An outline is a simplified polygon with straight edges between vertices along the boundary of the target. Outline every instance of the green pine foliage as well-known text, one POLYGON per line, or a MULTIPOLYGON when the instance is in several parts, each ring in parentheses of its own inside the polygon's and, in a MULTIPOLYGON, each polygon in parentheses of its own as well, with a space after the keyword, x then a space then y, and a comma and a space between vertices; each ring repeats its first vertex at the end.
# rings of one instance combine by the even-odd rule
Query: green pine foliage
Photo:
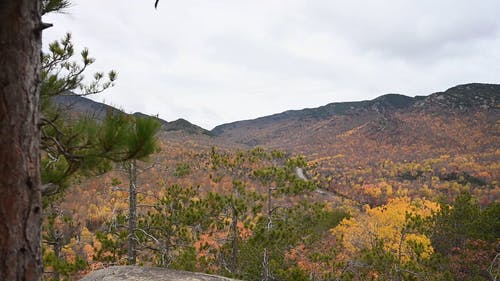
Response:
MULTIPOLYGON (((42 192, 44 196, 45 214, 52 214, 57 209, 58 202, 64 192, 73 182, 85 177, 100 175, 110 170, 114 164, 135 160, 145 160, 159 149, 156 136, 160 128, 159 122, 153 118, 140 118, 115 111, 108 111, 104 120, 97 120, 91 115, 76 113, 67 108, 53 105, 53 98, 57 96, 85 96, 99 93, 113 86, 117 72, 111 71, 106 75, 102 73, 95 73, 90 80, 84 76, 88 68, 95 60, 90 57, 87 48, 81 52, 79 61, 74 60, 75 52, 71 39, 71 35, 67 34, 62 40, 51 43, 47 53, 42 54, 41 87, 40 97, 41 101, 41 177, 43 185, 42 192)), ((52 279, 57 280, 84 268, 83 260, 77 256, 75 261, 68 262, 59 251, 70 242, 71 235, 66 233, 63 240, 56 235, 59 230, 54 228, 54 222, 58 221, 58 228, 63 229, 71 228, 72 222, 59 215, 49 215, 44 222, 45 247, 44 264, 52 270, 52 279)), ((96 238, 103 245, 96 254, 96 260, 119 261, 123 256, 121 240, 109 235, 98 234, 96 238)), ((69 2, 49 0, 42 3, 44 10, 48 12, 67 7, 69 2)), ((118 237, 127 237, 127 233, 118 233, 118 237)), ((117 220, 123 220, 126 218, 118 216, 117 220)))
MULTIPOLYGON (((56 96, 86 96, 99 93, 113 86, 117 76, 115 71, 111 71, 106 75, 100 72, 94 73, 91 80, 86 82, 84 74, 89 66, 96 61, 90 56, 87 48, 80 53, 80 61, 73 60, 75 53, 70 34, 61 40, 50 43, 48 53, 43 54, 42 58, 41 85, 41 105, 42 113, 41 123, 42 173, 42 182, 46 184, 50 183, 59 187, 54 193, 62 191, 74 176, 90 176, 104 173, 112 167, 112 162, 122 162, 134 159, 143 160, 159 149, 155 136, 161 125, 153 118, 138 118, 119 112, 107 112, 106 118, 102 121, 96 120, 93 116, 77 115, 69 110, 53 105, 52 98, 56 96)), ((63 4, 50 1, 46 5, 48 10, 63 4)))
MULTIPOLYGON (((268 230, 268 219, 262 216, 253 230, 254 234, 251 238, 243 242, 241 253, 243 268, 239 277, 245 280, 261 280, 263 268, 262 259, 262 254, 265 248, 269 249, 271 271, 273 274, 273 278, 280 280, 295 280, 294 278, 300 278, 296 280, 309 280, 301 277, 309 275, 300 269, 292 262, 286 259, 286 254, 291 250, 299 245, 312 246, 323 238, 325 232, 339 224, 345 218, 349 216, 346 212, 339 210, 328 210, 324 204, 320 203, 311 203, 306 200, 304 200, 291 207, 281 208, 274 215, 273 224, 272 228, 268 230)), ((317 259, 326 258, 317 253, 312 253, 311 256, 317 259)), ((327 259, 332 259, 332 256, 328 256, 327 259)))
POLYGON ((191 174, 191 169, 189 164, 187 163, 179 163, 181 164, 177 164, 177 165, 174 172, 174 176, 179 177, 184 177, 191 174))
POLYGON ((97 231, 95 234, 96 241, 99 241, 99 247, 95 249, 93 260, 102 262, 106 265, 125 265, 127 261, 126 259, 127 249, 127 241, 128 233, 126 229, 126 217, 123 215, 119 215, 107 224, 108 228, 104 231, 97 231))
POLYGON ((53 12, 64 12, 67 8, 71 6, 71 5, 70 1, 64 0, 43 0, 41 1, 42 11, 42 15, 53 12))
POLYGON ((496 202, 491 203, 485 208, 481 208, 479 204, 471 194, 467 192, 462 192, 450 205, 442 201, 440 210, 426 221, 426 232, 430 237, 436 253, 432 264, 432 268, 446 268, 445 273, 457 280, 484 280, 488 276, 494 279, 500 277, 498 262, 494 264, 493 257, 498 256, 498 241, 500 233, 500 203, 496 202))
POLYGON ((177 185, 173 185, 168 187, 163 188, 162 195, 152 209, 138 218, 138 226, 134 234, 137 238, 139 249, 143 249, 140 254, 143 260, 151 262, 158 266, 189 269, 197 262, 193 251, 192 244, 199 239, 199 235, 211 225, 211 218, 206 215, 211 213, 207 211, 208 205, 206 201, 199 197, 199 187, 184 187, 177 185), (180 260, 185 261, 180 264, 180 260))
POLYGON ((44 268, 49 269, 48 280, 68 280, 70 276, 87 267, 87 262, 85 258, 75 253, 74 259, 68 260, 63 250, 71 241, 76 239, 77 235, 81 229, 79 224, 75 222, 71 214, 65 214, 55 207, 48 209, 46 222, 43 226, 43 233, 42 237, 44 245, 43 250, 43 256, 44 268))

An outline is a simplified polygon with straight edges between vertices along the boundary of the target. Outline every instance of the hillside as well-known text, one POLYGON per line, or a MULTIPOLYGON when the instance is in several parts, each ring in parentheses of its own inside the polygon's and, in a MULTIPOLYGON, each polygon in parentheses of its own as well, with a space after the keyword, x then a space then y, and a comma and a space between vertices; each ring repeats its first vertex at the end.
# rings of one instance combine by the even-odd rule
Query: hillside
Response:
MULTIPOLYGON (((430 166, 436 176, 440 175, 444 178, 453 173, 474 176, 493 187, 500 181, 500 171, 496 167, 498 148, 500 141, 500 108, 499 103, 500 85, 476 83, 456 86, 445 91, 423 96, 412 97, 396 94, 387 94, 372 100, 353 102, 333 103, 317 108, 289 111, 252 120, 239 121, 218 126, 209 132, 183 119, 170 122, 159 119, 163 129, 159 136, 163 144, 163 150, 154 158, 168 166, 174 166, 178 163, 189 163, 194 167, 199 166, 200 156, 209 153, 211 146, 229 150, 242 149, 260 146, 265 148, 280 149, 293 154, 304 155, 314 166, 309 174, 320 180, 325 190, 346 195, 354 190, 352 186, 376 182, 392 173, 390 169, 400 169, 408 163, 430 166), (444 167, 448 169, 445 174, 439 170, 444 167)), ((75 104, 78 112, 104 112, 111 107, 79 97, 63 97, 66 104, 75 104)), ((408 188, 418 182, 406 182, 395 173, 390 179, 408 188)), ((207 183, 201 174, 193 175, 186 181, 207 183)), ((175 179, 167 176, 165 182, 174 183, 175 179)), ((135 116, 145 116, 141 112, 135 116)), ((356 198, 352 193, 349 198, 356 198)))
MULTIPOLYGON (((122 112, 122 110, 115 108, 115 107, 94 101, 87 98, 75 95, 60 95, 52 98, 52 102, 57 106, 62 109, 69 112, 73 115, 86 116, 99 120, 103 120, 108 112, 122 112)), ((161 130, 167 132, 178 131, 190 134, 203 134, 210 135, 210 132, 181 118, 174 121, 169 122, 157 117, 148 115, 138 112, 131 114, 138 117, 152 117, 158 120, 161 125, 161 130)))
MULTIPOLYGON (((183 119, 170 122, 159 119, 163 129, 159 136, 163 144, 163 150, 154 158, 170 167, 180 163, 189 163, 194 167, 200 166, 200 155, 207 155, 213 146, 232 151, 259 146, 266 148, 280 149, 293 154, 304 155, 313 166, 308 173, 320 181, 323 189, 355 199, 357 195, 352 193, 360 191, 365 184, 374 183, 381 179, 392 180, 403 188, 411 188, 422 182, 425 177, 412 177, 413 181, 407 182, 399 176, 407 172, 421 174, 421 171, 405 171, 416 165, 426 166, 437 176, 445 179, 457 175, 466 174, 494 188, 500 180, 500 171, 496 167, 498 159, 498 144, 500 140, 500 105, 500 85, 476 83, 456 86, 445 91, 423 96, 411 97, 391 93, 368 101, 333 103, 317 108, 289 111, 252 120, 239 121, 218 126, 209 132, 183 119), (441 172, 446 167, 447 173, 441 172)), ((64 97, 66 104, 74 104, 79 112, 104 112, 111 107, 79 97, 64 97)), ((208 184, 203 175, 195 173, 185 181, 208 184)), ((168 183, 174 183, 176 179, 166 175, 164 180, 168 183)), ((497 195, 490 197, 494 193, 487 192, 489 200, 496 200, 497 195)), ((136 116, 146 116, 141 113, 135 113, 136 116)))
MULTIPOLYGON (((408 244, 405 251, 413 251, 414 257, 404 261, 405 266, 418 266, 419 270, 439 280, 442 274, 455 276, 453 280, 468 280, 485 272, 497 254, 500 198, 500 109, 499 105, 500 85, 466 84, 426 96, 410 97, 391 93, 368 101, 329 104, 318 108, 289 111, 252 120, 240 121, 219 126, 209 133, 183 120, 168 122, 160 120, 164 129, 159 135, 161 150, 145 161, 137 161, 138 216, 142 226, 135 234, 141 246, 137 257, 140 264, 203 272, 247 280, 261 280, 265 242, 274 245, 273 268, 282 280, 310 280, 309 276, 318 276, 318 280, 331 280, 331 276, 342 276, 348 270, 362 277, 353 280, 368 280, 379 267, 358 267, 350 261, 365 261, 364 250, 386 259, 391 268, 398 265, 395 258, 402 244, 408 244), (303 170, 294 169, 292 173, 312 184, 312 188, 304 192, 293 193, 302 184, 286 186, 290 175, 283 177, 285 162, 268 156, 260 159, 259 154, 274 148, 284 150, 286 155, 304 155, 303 170), (406 234, 409 213, 443 220, 442 226, 425 221, 433 236, 418 229, 406 234), (228 267, 233 247, 240 247, 236 261, 241 271, 234 273, 228 267), (447 259, 421 259, 422 249, 428 249, 428 256, 434 251, 447 259), (456 205, 437 216, 438 202, 456 205), (242 161, 248 150, 257 146, 265 149, 260 151, 251 150, 249 163, 242 161), (255 178, 259 169, 265 181, 259 183, 255 178), (382 249, 373 244, 374 237, 384 245, 382 249), (264 218, 268 215, 277 219, 271 224, 264 218), (407 234, 418 241, 402 241, 407 234), (468 225, 468 230, 456 229, 457 225, 468 225), (241 210, 239 219, 232 211, 241 210), (265 198, 273 198, 272 207, 265 198), (270 224, 275 234, 268 233, 270 224)), ((52 214, 61 218, 53 221, 53 237, 61 231, 79 238, 66 241, 65 251, 84 258, 90 264, 75 274, 81 275, 94 270, 127 263, 126 223, 128 211, 130 177, 121 165, 116 165, 116 169, 104 175, 83 180, 79 177, 61 201, 51 206, 52 214)))
MULTIPOLYGON (((354 149, 360 152, 369 147, 389 147, 398 151, 396 158, 413 157, 404 151, 405 149, 426 147, 438 154, 444 149, 451 152, 478 151, 496 145, 498 138, 498 126, 496 122, 500 117, 499 101, 500 97, 500 85, 476 84, 468 84, 454 87, 445 91, 425 96, 410 97, 394 94, 383 95, 373 100, 356 102, 332 103, 318 108, 289 111, 252 120, 240 121, 218 126, 212 130, 213 134, 223 139, 228 139, 236 143, 252 146, 263 146, 283 149, 306 154, 337 154, 354 149)), ((389 156, 387 150, 382 157, 389 156)))

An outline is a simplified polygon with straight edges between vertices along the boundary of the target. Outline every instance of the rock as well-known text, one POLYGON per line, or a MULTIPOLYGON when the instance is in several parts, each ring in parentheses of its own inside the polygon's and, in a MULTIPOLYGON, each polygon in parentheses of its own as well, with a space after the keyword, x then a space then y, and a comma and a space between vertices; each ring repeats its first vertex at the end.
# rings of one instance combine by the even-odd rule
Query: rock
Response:
POLYGON ((171 281, 175 280, 182 281, 234 281, 236 280, 223 277, 198 273, 173 270, 163 268, 151 267, 129 266, 115 266, 92 272, 79 281, 133 281, 171 281))

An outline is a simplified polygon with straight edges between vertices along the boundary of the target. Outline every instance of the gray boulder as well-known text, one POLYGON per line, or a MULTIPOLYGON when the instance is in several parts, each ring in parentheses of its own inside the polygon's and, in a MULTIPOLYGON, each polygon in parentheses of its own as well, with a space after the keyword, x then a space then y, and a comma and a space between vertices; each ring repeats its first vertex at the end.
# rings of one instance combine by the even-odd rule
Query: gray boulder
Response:
POLYGON ((236 280, 223 277, 198 273, 173 270, 163 268, 151 267, 127 266, 115 266, 92 272, 79 281, 158 281, 234 281, 236 280))

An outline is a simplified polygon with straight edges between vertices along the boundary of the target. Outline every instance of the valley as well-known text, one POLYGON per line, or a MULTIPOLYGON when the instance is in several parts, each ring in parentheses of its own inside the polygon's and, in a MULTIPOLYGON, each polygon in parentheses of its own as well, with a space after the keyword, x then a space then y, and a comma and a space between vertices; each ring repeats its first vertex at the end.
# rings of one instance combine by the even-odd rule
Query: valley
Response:
MULTIPOLYGON (((161 128, 157 136, 160 150, 147 160, 137 162, 138 213, 147 225, 152 223, 146 216, 158 212, 175 217, 170 230, 194 233, 183 238, 172 234, 168 267, 198 271, 252 280, 260 274, 259 257, 250 257, 252 252, 263 253, 276 246, 272 259, 280 264, 271 268, 284 279, 295 280, 293 274, 315 275, 316 280, 326 280, 334 276, 348 280, 363 280, 373 274, 390 274, 377 267, 356 267, 354 261, 371 264, 365 251, 376 254, 401 255, 401 250, 390 243, 403 243, 411 254, 397 264, 430 272, 424 253, 430 257, 439 250, 442 265, 447 266, 449 274, 461 276, 450 260, 459 259, 461 263, 481 252, 486 263, 498 241, 498 214, 488 213, 498 209, 500 198, 500 101, 500 85, 476 84, 458 85, 445 91, 417 97, 390 94, 368 101, 329 104, 318 108, 289 111, 256 119, 221 125, 209 132, 182 119, 171 122, 160 120, 161 128), (478 211, 474 216, 487 216, 494 238, 475 235, 476 225, 459 241, 484 244, 452 252, 439 248, 443 240, 417 227, 411 230, 413 240, 406 240, 402 227, 409 223, 405 213, 438 220, 443 206, 458 204, 457 200, 478 211), (302 156, 304 161, 303 174, 312 187, 306 187, 297 192, 274 193, 265 183, 278 187, 281 181, 276 178, 261 182, 255 178, 255 171, 286 171, 287 157, 302 156), (237 241, 232 234, 230 208, 217 209, 225 224, 219 225, 208 209, 193 204, 199 200, 205 204, 221 204, 203 200, 215 194, 227 196, 226 204, 240 202, 242 215, 237 224, 237 241), (274 217, 277 240, 258 245, 259 235, 267 237, 264 219, 274 217), (183 220, 183 212, 202 212, 205 219, 194 224, 183 220), (272 196, 274 205, 286 207, 283 211, 266 215, 268 201, 272 196), (184 205, 179 210, 162 211, 159 204, 175 204, 176 200, 184 205), (237 263, 232 260, 231 240, 241 244, 237 263), (362 225, 373 227, 378 223, 387 228, 390 234, 381 229, 363 230, 362 225), (284 151, 283 158, 271 156, 273 150, 284 151), (369 240, 377 238, 384 246, 380 249, 369 240), (424 252, 413 249, 412 241, 417 241, 424 252), (293 221, 290 225, 279 225, 285 217, 293 221), (174 186, 186 188, 177 191, 176 195, 169 193, 174 186), (298 236, 282 237, 288 231, 296 231, 298 236), (386 222, 385 209, 395 220, 386 222), (194 196, 194 200, 174 196, 194 196), (347 267, 352 273, 344 273, 347 267)), ((86 256, 86 271, 126 262, 123 226, 127 219, 129 177, 119 164, 110 172, 90 179, 79 175, 60 199, 50 203, 62 231, 70 231, 63 217, 71 218, 74 240, 68 240, 66 256, 86 256)), ((161 265, 158 254, 151 250, 160 238, 146 231, 143 224, 143 234, 137 236, 139 246, 138 261, 146 265, 161 265)), ((93 102, 83 104, 79 96, 71 102, 78 104, 76 114, 87 114, 106 107, 93 102)), ((471 276, 488 269, 478 267, 471 276)), ((434 280, 442 277, 439 272, 433 272, 434 280)))

